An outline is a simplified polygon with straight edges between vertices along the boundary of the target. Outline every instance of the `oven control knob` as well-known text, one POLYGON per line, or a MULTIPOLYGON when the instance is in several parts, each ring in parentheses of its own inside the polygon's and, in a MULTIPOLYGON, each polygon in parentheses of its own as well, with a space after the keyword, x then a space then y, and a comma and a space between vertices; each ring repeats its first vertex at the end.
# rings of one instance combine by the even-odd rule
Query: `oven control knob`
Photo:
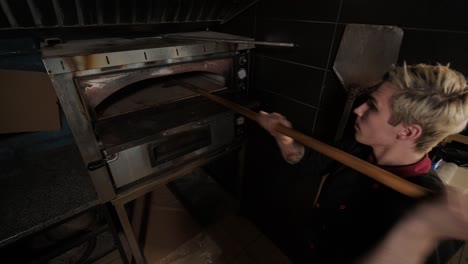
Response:
POLYGON ((247 73, 245 69, 243 68, 242 68, 238 70, 237 74, 239 79, 242 80, 246 78, 247 77, 247 73))
POLYGON ((236 125, 241 126, 239 125, 244 125, 245 121, 245 118, 243 116, 239 116, 236 120, 236 125))
POLYGON ((241 65, 241 66, 246 64, 247 62, 247 58, 245 56, 241 56, 239 59, 239 65, 241 65))
POLYGON ((246 89, 246 87, 244 83, 240 83, 238 86, 241 91, 245 91, 246 89))

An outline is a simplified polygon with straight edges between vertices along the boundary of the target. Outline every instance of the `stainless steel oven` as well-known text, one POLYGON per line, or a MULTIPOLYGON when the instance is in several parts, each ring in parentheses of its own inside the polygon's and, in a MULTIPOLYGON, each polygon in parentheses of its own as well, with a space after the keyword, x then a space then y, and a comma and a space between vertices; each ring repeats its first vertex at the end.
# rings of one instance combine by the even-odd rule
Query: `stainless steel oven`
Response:
MULTIPOLYGON (((243 127, 242 118, 178 85, 180 80, 194 84, 235 101, 245 100, 248 94, 250 50, 254 45, 247 43, 233 44, 191 40, 156 38, 136 39, 98 39, 46 45, 42 49, 44 63, 52 81, 77 143, 100 198, 104 202, 112 199, 122 190, 144 183, 147 179, 155 177, 166 171, 183 166, 193 160, 226 151, 242 137, 243 127)), ((214 32, 192 32, 184 35, 191 36, 224 38, 251 39, 214 32)))

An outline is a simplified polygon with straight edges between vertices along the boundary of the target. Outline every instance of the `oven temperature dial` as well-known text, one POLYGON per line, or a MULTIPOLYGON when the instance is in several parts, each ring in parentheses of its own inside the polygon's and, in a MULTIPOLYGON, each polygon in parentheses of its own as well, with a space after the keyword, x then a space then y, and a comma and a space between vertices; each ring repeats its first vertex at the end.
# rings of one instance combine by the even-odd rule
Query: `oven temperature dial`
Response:
POLYGON ((245 56, 241 56, 239 59, 239 65, 245 65, 247 62, 247 58, 245 56))
POLYGON ((245 69, 243 68, 242 68, 238 70, 237 74, 239 79, 242 80, 246 78, 247 77, 247 73, 245 69))
POLYGON ((239 126, 244 124, 245 122, 245 118, 243 116, 239 116, 236 120, 236 125, 237 125, 239 126))

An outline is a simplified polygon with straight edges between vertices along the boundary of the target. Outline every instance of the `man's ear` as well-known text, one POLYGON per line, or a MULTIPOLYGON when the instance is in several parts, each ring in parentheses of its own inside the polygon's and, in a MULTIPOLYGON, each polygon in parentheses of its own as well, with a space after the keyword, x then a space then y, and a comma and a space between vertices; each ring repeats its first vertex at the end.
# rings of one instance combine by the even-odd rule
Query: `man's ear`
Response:
POLYGON ((413 124, 409 125, 404 125, 402 129, 398 134, 398 138, 402 140, 415 140, 421 136, 422 132, 422 128, 420 125, 416 124, 413 124))

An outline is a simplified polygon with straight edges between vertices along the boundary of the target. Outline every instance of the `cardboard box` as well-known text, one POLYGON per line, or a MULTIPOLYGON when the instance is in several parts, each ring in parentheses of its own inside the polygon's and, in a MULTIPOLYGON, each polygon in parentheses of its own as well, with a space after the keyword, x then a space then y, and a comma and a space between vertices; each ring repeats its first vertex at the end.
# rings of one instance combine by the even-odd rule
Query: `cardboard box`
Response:
POLYGON ((41 131, 59 130, 61 128, 58 103, 57 97, 49 77, 46 73, 41 72, 23 71, 0 70, 0 133, 13 133, 18 132, 41 131))

